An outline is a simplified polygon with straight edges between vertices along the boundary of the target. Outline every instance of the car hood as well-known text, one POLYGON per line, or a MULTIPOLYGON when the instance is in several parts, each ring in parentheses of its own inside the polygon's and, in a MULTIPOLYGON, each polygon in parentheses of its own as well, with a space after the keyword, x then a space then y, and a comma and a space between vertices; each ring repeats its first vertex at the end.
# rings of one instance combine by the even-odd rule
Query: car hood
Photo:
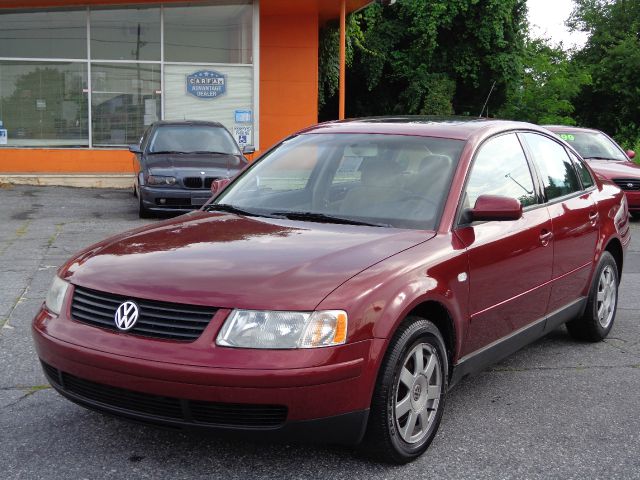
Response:
POLYGON ((136 298, 157 299, 171 302, 233 308, 292 310, 312 310, 332 291, 348 279, 381 260, 432 238, 435 232, 361 226, 326 224, 203 212, 199 211, 176 219, 163 222, 114 237, 94 246, 66 264, 61 274, 74 284, 94 289, 136 298))
POLYGON ((169 154, 165 155, 150 155, 146 157, 145 165, 150 174, 163 175, 169 175, 192 174, 199 176, 203 171, 205 175, 211 174, 217 175, 224 171, 228 168, 231 173, 235 173, 244 167, 245 163, 240 157, 232 155, 202 154, 188 154, 182 155, 169 154))
POLYGON ((608 179, 623 178, 635 178, 640 179, 640 166, 630 162, 620 161, 594 160, 587 160, 590 167, 597 173, 608 179))

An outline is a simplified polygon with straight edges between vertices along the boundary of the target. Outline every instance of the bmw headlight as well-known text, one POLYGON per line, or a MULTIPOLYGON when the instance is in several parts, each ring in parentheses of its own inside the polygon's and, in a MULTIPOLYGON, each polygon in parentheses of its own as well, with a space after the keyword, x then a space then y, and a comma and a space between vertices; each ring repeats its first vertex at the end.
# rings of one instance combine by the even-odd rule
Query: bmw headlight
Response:
POLYGON ((148 175, 147 180, 147 184, 155 186, 169 185, 174 185, 176 182, 176 178, 171 176, 148 175))
POLYGON ((346 340, 347 330, 347 315, 345 311, 338 310, 306 312, 234 310, 226 320, 216 340, 216 345, 241 348, 272 349, 290 349, 323 347, 344 344, 346 340))
POLYGON ((62 306, 69 284, 69 283, 56 276, 53 281, 48 293, 46 297, 45 304, 48 310, 53 313, 57 315, 61 312, 62 306))

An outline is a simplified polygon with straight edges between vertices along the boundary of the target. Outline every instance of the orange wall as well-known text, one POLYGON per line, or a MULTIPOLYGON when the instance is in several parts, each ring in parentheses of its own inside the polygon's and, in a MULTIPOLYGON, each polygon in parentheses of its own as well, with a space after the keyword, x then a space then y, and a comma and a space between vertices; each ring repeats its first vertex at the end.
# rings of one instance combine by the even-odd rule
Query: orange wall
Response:
POLYGON ((29 173, 33 172, 52 173, 70 172, 81 173, 133 173, 133 155, 128 150, 80 149, 37 149, 33 148, 23 149, 4 149, 0 150, 0 172, 9 173, 29 173))
POLYGON ((311 15, 261 15, 260 36, 261 47, 260 60, 260 146, 263 151, 293 132, 313 124, 317 122, 318 82, 318 13, 311 15))

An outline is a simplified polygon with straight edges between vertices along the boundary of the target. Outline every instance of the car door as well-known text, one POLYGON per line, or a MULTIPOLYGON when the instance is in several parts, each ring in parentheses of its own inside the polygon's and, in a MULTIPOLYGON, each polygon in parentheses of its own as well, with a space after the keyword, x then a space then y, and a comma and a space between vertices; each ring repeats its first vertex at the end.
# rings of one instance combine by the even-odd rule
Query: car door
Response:
POLYGON ((581 181, 565 147, 556 140, 539 133, 527 132, 521 135, 539 173, 544 192, 547 208, 552 222, 553 242, 553 279, 547 314, 552 316, 573 305, 583 296, 592 270, 599 228, 601 222, 593 195, 594 189, 593 185, 583 188, 581 181))
POLYGON ((523 216, 517 221, 493 221, 466 223, 464 212, 461 216, 456 234, 467 249, 469 262, 469 307, 470 317, 463 355, 479 350, 514 332, 539 321, 541 332, 549 296, 553 254, 551 235, 551 223, 548 211, 541 203, 539 191, 519 140, 514 132, 490 138, 479 149, 472 164, 463 195, 463 200, 466 208, 472 208, 481 194, 499 195, 518 199, 523 207, 523 216))

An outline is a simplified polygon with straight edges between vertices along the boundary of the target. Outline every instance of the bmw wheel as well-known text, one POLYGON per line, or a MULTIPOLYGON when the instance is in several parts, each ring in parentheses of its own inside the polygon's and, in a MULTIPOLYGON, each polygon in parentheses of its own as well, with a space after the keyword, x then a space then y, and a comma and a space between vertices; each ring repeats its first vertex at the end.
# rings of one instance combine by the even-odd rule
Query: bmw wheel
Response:
POLYGON ((409 317, 398 330, 391 342, 380 371, 372 402, 368 426, 363 447, 364 452, 394 463, 406 463, 420 456, 429 446, 436 434, 442 416, 448 384, 448 362, 445 345, 441 334, 434 324, 426 320, 415 317, 409 317))

